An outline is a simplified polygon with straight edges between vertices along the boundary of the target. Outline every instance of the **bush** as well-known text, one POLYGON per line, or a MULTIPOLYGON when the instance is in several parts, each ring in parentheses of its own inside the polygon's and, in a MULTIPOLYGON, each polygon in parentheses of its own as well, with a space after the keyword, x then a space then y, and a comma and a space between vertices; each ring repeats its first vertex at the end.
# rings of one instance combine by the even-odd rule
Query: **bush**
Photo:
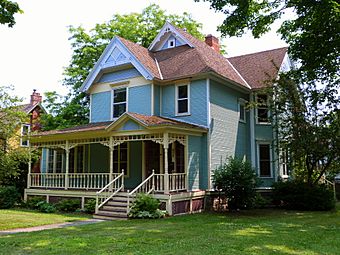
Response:
POLYGON ((31 209, 38 210, 39 208, 38 204, 41 202, 45 202, 46 200, 45 198, 41 197, 40 197, 36 196, 38 197, 33 197, 29 198, 25 204, 24 204, 26 208, 31 209))
POLYGON ((91 213, 92 215, 95 211, 96 201, 95 199, 91 199, 87 200, 84 206, 85 212, 87 213, 91 213))
POLYGON ((333 191, 328 188, 324 185, 316 184, 318 185, 313 185, 302 182, 301 181, 293 180, 294 181, 278 182, 273 185, 274 190, 273 195, 274 202, 275 204, 287 209, 300 210, 312 210, 310 211, 330 210, 335 208, 335 204, 334 195, 333 191))
POLYGON ((129 217, 134 218, 160 218, 165 216, 166 212, 158 209, 160 204, 158 200, 153 198, 149 195, 145 194, 139 194, 134 201, 131 207, 131 209, 129 213, 129 217))
POLYGON ((257 193, 256 194, 253 200, 252 207, 255 208, 265 208, 269 206, 271 201, 268 199, 262 196, 261 194, 257 193))
POLYGON ((59 211, 68 212, 74 212, 78 209, 80 208, 80 201, 75 199, 64 199, 60 201, 56 204, 56 206, 59 211))
POLYGON ((13 186, 7 186, 3 187, 0 187, 0 209, 4 209, 11 208, 18 202, 20 201, 20 195, 17 189, 13 186))
POLYGON ((52 213, 56 211, 56 210, 55 206, 45 201, 41 201, 36 204, 37 209, 41 212, 48 213, 52 213))
POLYGON ((220 189, 224 192, 228 200, 228 209, 233 210, 251 207, 253 199, 256 195, 255 189, 259 179, 257 177, 255 171, 251 166, 250 162, 246 161, 236 158, 229 158, 226 162, 215 170, 213 176, 213 181, 215 188, 220 189))

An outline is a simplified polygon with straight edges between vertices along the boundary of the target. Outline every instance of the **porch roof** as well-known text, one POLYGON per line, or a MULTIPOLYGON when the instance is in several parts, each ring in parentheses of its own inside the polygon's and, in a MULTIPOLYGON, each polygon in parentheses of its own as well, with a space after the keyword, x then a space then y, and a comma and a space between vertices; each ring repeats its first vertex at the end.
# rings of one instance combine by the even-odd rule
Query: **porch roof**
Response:
MULTIPOLYGON (((57 137, 65 135, 80 135, 82 134, 88 136, 92 133, 100 134, 109 136, 110 132, 114 131, 122 124, 127 120, 131 119, 135 121, 147 129, 172 128, 190 130, 201 132, 207 132, 207 128, 197 125, 176 120, 168 118, 157 116, 151 116, 140 114, 128 112, 121 116, 116 120, 103 122, 89 123, 89 124, 72 127, 59 130, 54 130, 39 132, 31 134, 31 140, 35 140, 44 137, 57 137)), ((128 131, 133 132, 133 129, 128 131)), ((119 132, 123 132, 120 129, 119 132)))

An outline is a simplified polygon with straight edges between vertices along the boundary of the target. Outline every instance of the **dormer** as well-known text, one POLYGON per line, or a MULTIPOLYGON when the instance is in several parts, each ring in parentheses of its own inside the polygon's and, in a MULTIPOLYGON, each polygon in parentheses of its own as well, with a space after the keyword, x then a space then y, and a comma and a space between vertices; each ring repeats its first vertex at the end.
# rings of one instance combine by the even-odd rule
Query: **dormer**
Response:
POLYGON ((179 33, 175 27, 168 22, 167 21, 156 37, 149 47, 149 51, 155 52, 163 50, 177 47, 185 45, 188 45, 193 48, 194 46, 183 36, 179 33))

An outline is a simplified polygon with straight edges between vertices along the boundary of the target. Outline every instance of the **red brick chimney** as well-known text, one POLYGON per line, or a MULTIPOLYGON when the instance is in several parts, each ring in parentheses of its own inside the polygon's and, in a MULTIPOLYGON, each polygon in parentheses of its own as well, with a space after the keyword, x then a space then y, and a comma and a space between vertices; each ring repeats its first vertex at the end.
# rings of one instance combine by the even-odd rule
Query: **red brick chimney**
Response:
POLYGON ((42 97, 39 92, 38 94, 36 91, 36 89, 33 89, 33 92, 30 99, 30 104, 33 105, 37 104, 38 103, 42 102, 42 97))
POLYGON ((205 43, 215 50, 216 52, 220 53, 220 48, 219 39, 216 37, 210 34, 205 37, 205 43))

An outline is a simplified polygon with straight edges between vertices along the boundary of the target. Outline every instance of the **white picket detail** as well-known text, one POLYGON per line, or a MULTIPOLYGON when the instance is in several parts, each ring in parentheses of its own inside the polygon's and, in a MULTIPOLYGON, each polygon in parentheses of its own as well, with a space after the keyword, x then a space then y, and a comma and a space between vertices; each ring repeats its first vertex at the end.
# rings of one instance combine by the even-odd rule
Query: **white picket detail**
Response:
POLYGON ((173 174, 169 174, 169 191, 179 191, 186 190, 186 186, 187 178, 186 180, 187 175, 184 173, 175 173, 173 174))
POLYGON ((30 186, 30 187, 47 188, 64 188, 65 186, 65 174, 61 173, 42 173, 44 174, 36 173, 31 173, 29 176, 31 185, 30 186))

